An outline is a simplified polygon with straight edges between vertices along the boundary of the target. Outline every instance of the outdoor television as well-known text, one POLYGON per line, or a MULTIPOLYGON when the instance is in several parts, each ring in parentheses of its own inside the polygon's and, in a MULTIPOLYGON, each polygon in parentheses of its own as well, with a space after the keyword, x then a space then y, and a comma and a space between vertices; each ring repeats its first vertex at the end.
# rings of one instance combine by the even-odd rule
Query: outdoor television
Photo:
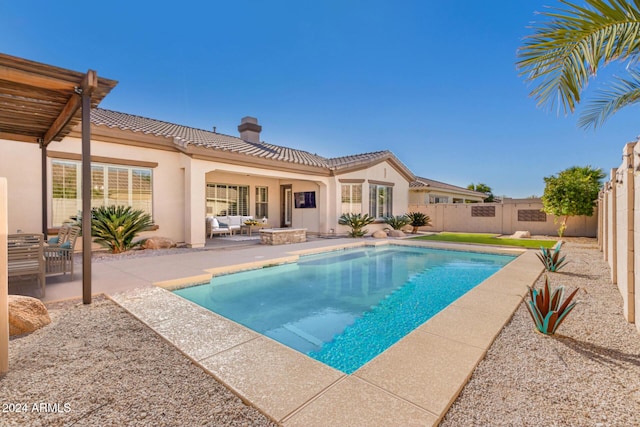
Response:
POLYGON ((294 198, 295 208, 316 208, 315 191, 309 191, 307 192, 298 192, 294 193, 294 198))

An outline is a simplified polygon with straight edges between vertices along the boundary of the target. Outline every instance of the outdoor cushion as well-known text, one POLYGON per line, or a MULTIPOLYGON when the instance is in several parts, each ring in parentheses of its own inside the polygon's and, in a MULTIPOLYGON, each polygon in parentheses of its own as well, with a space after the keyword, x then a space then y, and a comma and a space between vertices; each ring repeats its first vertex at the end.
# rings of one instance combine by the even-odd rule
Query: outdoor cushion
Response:
POLYGON ((229 225, 232 227, 240 227, 242 218, 241 216, 229 216, 229 225))
POLYGON ((49 239, 48 239, 47 243, 51 245, 55 245, 59 243, 59 236, 56 236, 49 239))
POLYGON ((215 217, 211 217, 210 220, 210 224, 213 229, 216 229, 220 227, 220 223, 218 221, 215 217))
POLYGON ((65 257, 69 252, 65 250, 67 249, 71 249, 71 241, 67 241, 63 243, 57 248, 62 249, 66 249, 64 250, 59 250, 58 253, 60 256, 65 257))

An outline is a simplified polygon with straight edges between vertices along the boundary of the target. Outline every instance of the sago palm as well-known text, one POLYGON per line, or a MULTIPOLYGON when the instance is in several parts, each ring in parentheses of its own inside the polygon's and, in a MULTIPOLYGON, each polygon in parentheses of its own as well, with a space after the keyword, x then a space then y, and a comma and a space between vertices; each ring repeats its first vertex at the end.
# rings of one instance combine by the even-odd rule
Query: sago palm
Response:
POLYGON ((109 248, 112 253, 118 253, 126 251, 133 248, 141 243, 132 240, 141 232, 149 229, 153 224, 151 216, 143 211, 129 207, 121 206, 104 206, 92 209, 92 233, 95 242, 105 247, 109 248))
POLYGON ((596 73, 599 67, 614 61, 628 61, 629 78, 614 77, 614 82, 598 92, 597 97, 589 103, 579 120, 581 127, 599 126, 617 111, 640 100, 640 70, 635 66, 640 50, 640 0, 585 0, 586 7, 564 0, 559 0, 566 8, 555 8, 539 14, 547 19, 533 25, 534 33, 526 37, 518 53, 518 67, 528 80, 536 84, 531 94, 538 102, 539 106, 562 109, 565 113, 574 111, 588 82, 596 73))
POLYGON ((364 227, 374 222, 375 218, 370 216, 367 214, 360 214, 348 213, 341 216, 338 221, 339 224, 348 226, 352 229, 347 233, 351 237, 362 237, 368 232, 364 227))

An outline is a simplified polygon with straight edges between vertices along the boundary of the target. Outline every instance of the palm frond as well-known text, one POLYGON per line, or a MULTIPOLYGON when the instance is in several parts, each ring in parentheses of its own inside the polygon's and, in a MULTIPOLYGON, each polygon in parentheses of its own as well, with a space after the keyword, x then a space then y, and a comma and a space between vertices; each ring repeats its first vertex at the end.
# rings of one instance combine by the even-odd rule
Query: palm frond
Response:
POLYGON ((530 95, 537 100, 539 106, 562 109, 565 113, 574 111, 581 98, 581 93, 600 66, 615 60, 624 60, 638 55, 640 46, 640 0, 585 0, 587 5, 583 7, 565 0, 559 0, 567 7, 551 9, 540 14, 547 20, 533 25, 533 34, 525 37, 523 46, 519 49, 517 66, 528 81, 537 83, 530 95))
POLYGON ((578 122, 579 126, 585 128, 593 127, 595 129, 600 126, 615 113, 622 108, 637 103, 640 99, 640 72, 633 70, 629 70, 630 78, 626 79, 620 77, 616 77, 614 82, 609 85, 604 89, 598 91, 596 99, 590 101, 585 110, 581 115, 578 122))

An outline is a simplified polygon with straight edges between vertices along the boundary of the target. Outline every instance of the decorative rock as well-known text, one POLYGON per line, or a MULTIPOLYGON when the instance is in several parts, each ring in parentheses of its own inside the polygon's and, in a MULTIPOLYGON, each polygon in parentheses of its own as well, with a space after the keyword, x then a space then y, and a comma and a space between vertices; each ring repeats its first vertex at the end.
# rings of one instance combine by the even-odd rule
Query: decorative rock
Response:
POLYGON ((372 237, 375 238, 387 238, 387 233, 383 230, 378 230, 373 233, 372 232, 372 237))
POLYGON ((35 298, 17 295, 9 295, 8 299, 9 331, 11 336, 30 333, 44 326, 48 325, 51 321, 47 309, 41 301, 35 298))
POLYGON ((531 236, 531 235, 529 231, 517 231, 510 237, 519 239, 522 238, 530 238, 531 236))
POLYGON ((142 245, 142 249, 166 249, 176 247, 176 242, 168 238, 162 237, 151 237, 146 239, 142 245))
POLYGON ((405 237, 406 235, 403 231, 399 230, 390 230, 389 233, 389 237, 405 237))

